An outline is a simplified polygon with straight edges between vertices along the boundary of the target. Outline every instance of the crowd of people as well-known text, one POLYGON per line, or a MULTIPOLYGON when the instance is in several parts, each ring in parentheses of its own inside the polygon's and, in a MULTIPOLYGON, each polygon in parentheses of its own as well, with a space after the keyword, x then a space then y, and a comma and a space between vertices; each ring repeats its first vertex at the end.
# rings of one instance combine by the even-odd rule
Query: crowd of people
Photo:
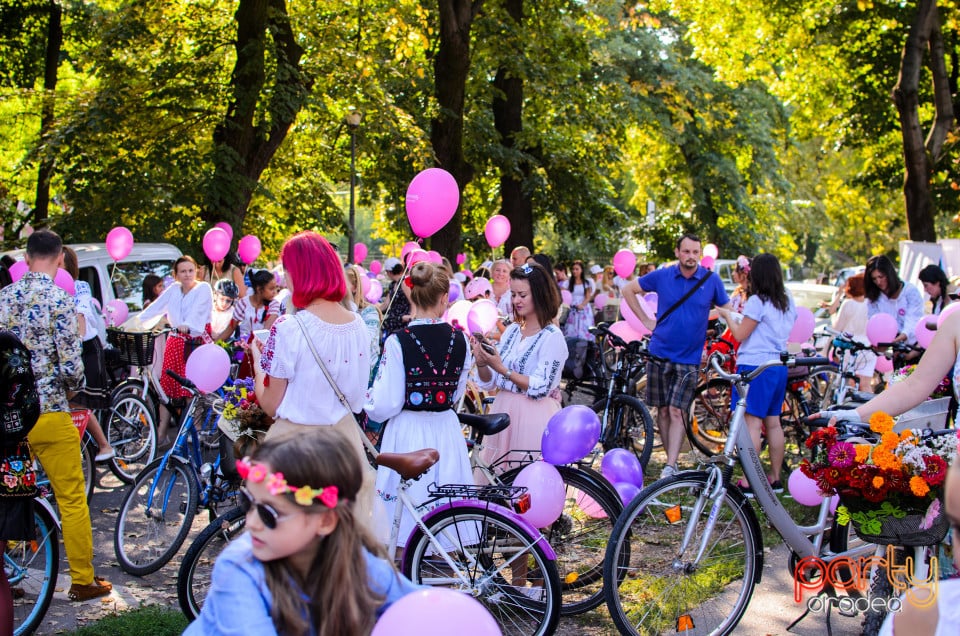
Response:
MULTIPOLYGON (((676 474, 685 433, 683 419, 693 397, 710 320, 720 317, 738 348, 738 370, 749 371, 783 351, 797 314, 779 263, 771 254, 738 257, 732 271, 735 288, 729 296, 720 277, 701 263, 701 239, 689 233, 678 238, 674 263, 659 267, 647 262, 621 278, 610 264, 558 263, 523 246, 473 272, 454 270, 450 262, 389 258, 383 262, 384 299, 373 303, 364 292, 367 271, 342 262, 332 244, 315 232, 300 232, 285 241, 277 270, 249 268, 231 258, 200 264, 188 255, 175 260, 170 283, 153 274, 143 279, 142 326, 164 320, 170 329, 158 365, 182 373, 193 348, 217 340, 232 340, 245 350, 258 404, 274 421, 262 445, 240 470, 246 477, 241 504, 247 511, 247 534, 222 553, 202 614, 190 633, 213 633, 227 625, 263 627, 263 632, 307 629, 313 633, 362 633, 390 603, 415 588, 383 558, 384 523, 392 519, 399 479, 394 472, 369 468, 357 419, 384 426, 379 439, 383 453, 439 448, 440 460, 410 490, 414 499, 425 499, 429 485, 473 482, 470 464, 456 410, 470 380, 495 396, 490 412, 510 414, 511 427, 487 439, 483 451, 487 462, 539 447, 546 423, 562 406, 559 389, 572 342, 591 340, 590 328, 604 316, 605 302, 624 302, 651 332, 645 403, 654 408, 667 459, 660 477, 676 474), (467 331, 447 321, 447 309, 457 300, 490 299, 497 307, 498 323, 485 333, 467 331), (659 297, 656 316, 639 299, 651 292, 659 297), (238 595, 263 602, 235 604, 238 595)), ((63 518, 63 531, 71 579, 70 598, 80 601, 108 594, 112 585, 94 574, 92 536, 70 404, 102 409, 110 396, 105 371, 105 324, 92 302, 89 286, 78 282, 74 299, 53 283, 58 267, 76 268, 76 259, 53 232, 39 229, 27 239, 27 275, 0 291, 0 328, 14 333, 30 351, 41 411, 26 440, 49 474, 63 518)), ((864 340, 869 317, 886 312, 897 320, 898 340, 912 340, 916 323, 923 318, 924 301, 916 287, 900 279, 890 259, 879 255, 868 260, 865 271, 846 280, 833 325, 864 340)), ((787 379, 785 367, 767 369, 753 384, 747 399, 746 423, 758 450, 762 430, 769 444, 771 485, 778 491, 785 443, 779 420, 787 379)), ((909 383, 919 391, 892 390, 854 413, 865 417, 874 408, 905 411, 926 388, 926 381, 960 367, 960 318, 951 316, 936 337, 941 349, 924 357, 909 383)), ((33 529, 25 497, 0 497, 1 535, 6 541, 29 537, 33 529)), ((941 269, 931 265, 919 275, 936 315, 950 303, 949 283, 941 269)), ((161 406, 158 438, 167 445, 171 419, 185 396, 181 387, 161 373, 161 385, 170 403, 161 406)), ((6 634, 14 592, 0 576, 0 635, 6 634)), ((869 390, 877 355, 868 351, 856 362, 861 389, 869 390)), ((94 419, 89 426, 99 445, 98 460, 110 459, 114 452, 94 419)), ((397 540, 402 547, 413 522, 404 518, 397 540)))

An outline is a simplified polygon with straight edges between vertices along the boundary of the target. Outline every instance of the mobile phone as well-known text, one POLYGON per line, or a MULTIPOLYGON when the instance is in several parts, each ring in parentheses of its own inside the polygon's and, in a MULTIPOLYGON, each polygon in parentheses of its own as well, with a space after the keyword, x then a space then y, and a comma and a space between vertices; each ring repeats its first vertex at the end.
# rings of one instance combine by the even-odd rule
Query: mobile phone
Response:
POLYGON ((255 339, 264 344, 266 343, 270 333, 270 330, 263 329, 261 330, 254 330, 253 334, 254 334, 255 339))
POLYGON ((473 335, 476 340, 480 343, 481 348, 489 354, 493 355, 497 355, 497 350, 495 346, 490 342, 484 338, 482 334, 478 332, 474 332, 473 335))

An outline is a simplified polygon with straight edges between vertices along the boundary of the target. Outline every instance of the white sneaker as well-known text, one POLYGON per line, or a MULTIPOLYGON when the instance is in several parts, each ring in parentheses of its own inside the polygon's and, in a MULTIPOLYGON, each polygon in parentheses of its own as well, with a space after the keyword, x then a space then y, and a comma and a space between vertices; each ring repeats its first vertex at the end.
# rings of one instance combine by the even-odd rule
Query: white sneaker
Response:
POLYGON ((673 465, 665 465, 660 474, 660 480, 674 475, 678 473, 679 471, 677 467, 673 465))

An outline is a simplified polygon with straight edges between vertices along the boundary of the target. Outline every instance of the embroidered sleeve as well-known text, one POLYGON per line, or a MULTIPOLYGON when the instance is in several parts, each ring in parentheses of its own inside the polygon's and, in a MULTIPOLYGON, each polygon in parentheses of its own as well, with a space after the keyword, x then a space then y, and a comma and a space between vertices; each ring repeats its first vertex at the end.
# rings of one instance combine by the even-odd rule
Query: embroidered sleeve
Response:
MULTIPOLYGON (((281 342, 282 336, 286 335, 290 332, 284 329, 284 334, 278 334, 278 328, 285 323, 288 317, 284 316, 277 320, 272 327, 266 343, 264 344, 260 361, 261 369, 268 375, 280 378, 288 379, 292 374, 292 366, 289 367, 291 371, 287 372, 283 360, 284 352, 280 351, 278 356, 278 349, 282 349, 281 342)), ((285 364, 289 365, 290 361, 285 364)))
MULTIPOLYGON (((520 335, 520 326, 516 323, 512 323, 503 334, 497 346, 501 358, 506 364, 512 357, 513 348, 519 343, 520 335)), ((491 368, 491 379, 486 382, 480 380, 479 375, 477 376, 478 386, 481 390, 489 390, 496 387, 501 388, 513 387, 512 383, 507 382, 502 376, 491 368)))
POLYGON ((536 351, 528 351, 530 358, 522 367, 522 372, 529 376, 529 387, 525 394, 532 399, 539 399, 547 396, 551 391, 559 386, 561 372, 568 355, 568 351, 565 339, 560 331, 551 325, 549 331, 535 346, 536 351), (529 372, 526 370, 532 365, 529 372))

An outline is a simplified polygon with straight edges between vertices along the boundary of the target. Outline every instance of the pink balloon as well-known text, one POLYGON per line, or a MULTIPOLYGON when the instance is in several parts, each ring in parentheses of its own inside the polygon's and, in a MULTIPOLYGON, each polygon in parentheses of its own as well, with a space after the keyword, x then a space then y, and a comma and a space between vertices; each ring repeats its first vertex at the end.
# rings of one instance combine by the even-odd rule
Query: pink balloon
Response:
POLYGON ((463 253, 459 253, 456 257, 456 261, 457 265, 462 265, 465 263, 466 259, 466 255, 463 253))
POLYGON ((938 327, 942 327, 943 324, 947 317, 953 313, 960 312, 960 303, 954 302, 949 305, 940 313, 938 317, 937 322, 938 327))
POLYGON ((704 268, 712 270, 715 264, 715 257, 709 256, 703 256, 700 263, 704 268))
POLYGON ((626 342, 630 342, 641 339, 646 334, 642 334, 635 330, 625 321, 621 320, 610 325, 609 329, 614 334, 618 336, 626 342))
POLYGON ((468 279, 473 279, 474 275, 471 269, 465 269, 464 268, 463 273, 467 278, 468 279))
POLYGON ((408 219, 414 234, 422 238, 431 236, 446 225, 453 217, 459 204, 460 193, 458 184, 451 174, 440 168, 431 168, 418 173, 409 184, 406 195, 406 208, 408 219))
POLYGON ((369 270, 375 275, 379 275, 382 270, 382 266, 381 262, 375 260, 371 262, 369 270))
POLYGON ((214 227, 222 229, 227 233, 232 241, 233 235, 233 228, 229 223, 225 222, 219 222, 214 225, 214 227))
POLYGON ((657 292, 649 292, 641 298, 650 310, 652 315, 656 314, 658 310, 658 296, 657 292))
POLYGON ((363 262, 366 258, 368 253, 368 249, 366 245, 362 243, 356 243, 354 246, 354 252, 353 259, 355 263, 359 264, 363 262))
POLYGON ((520 516, 537 528, 549 527, 559 518, 563 511, 566 495, 566 491, 561 475, 554 466, 543 461, 539 460, 524 467, 517 475, 512 485, 516 487, 526 487, 530 496, 530 508, 520 516))
POLYGON ((893 365, 892 361, 884 355, 878 355, 876 361, 875 370, 881 373, 887 373, 893 370, 893 365))
POLYGON ((238 246, 238 255, 243 262, 247 264, 253 263, 257 258, 261 251, 261 243, 259 239, 252 235, 246 235, 240 239, 238 246))
POLYGON ((430 261, 428 253, 424 250, 420 249, 416 249, 409 252, 408 257, 408 269, 414 265, 419 262, 424 261, 430 261))
MULTIPOLYGON (((28 272, 29 268, 25 262, 26 261, 18 261, 9 267, 9 271, 12 281, 15 282, 24 276, 24 274, 28 272)), ((957 306, 960 306, 958 303, 957 306)))
POLYGON ((612 261, 616 274, 622 278, 627 278, 633 273, 636 266, 636 256, 631 250, 625 249, 621 249, 615 253, 612 261))
POLYGON ((362 293, 365 297, 371 289, 371 279, 365 276, 360 276, 361 290, 362 293))
POLYGON ((470 333, 477 333, 486 334, 495 328, 499 315, 496 304, 492 301, 488 299, 484 299, 474 302, 471 306, 467 316, 467 327, 470 333))
POLYGON ((509 236, 511 231, 511 225, 509 220, 504 216, 498 214, 491 217, 486 223, 484 233, 489 246, 494 249, 504 244, 509 236))
POLYGON ((595 519, 607 518, 607 514, 602 505, 589 495, 579 490, 575 490, 575 500, 578 507, 588 516, 595 519))
POLYGON ((880 343, 890 343, 896 338, 898 331, 898 325, 895 317, 885 313, 880 313, 871 317, 868 321, 866 327, 866 334, 871 345, 876 346, 880 343))
POLYGON ((108 253, 114 261, 118 261, 126 257, 132 249, 134 241, 133 235, 129 229, 121 225, 110 230, 107 235, 105 241, 108 253))
POLYGON ((449 323, 454 326, 463 329, 467 329, 468 319, 468 315, 472 306, 472 302, 465 300, 457 300, 448 308, 447 317, 449 323))
POLYGON ((572 295, 569 290, 563 289, 561 291, 561 295, 562 303, 566 305, 572 305, 572 295))
POLYGON ((702 253, 704 257, 710 257, 715 260, 719 255, 719 249, 715 244, 709 243, 703 248, 702 253))
POLYGON ((935 329, 937 326, 934 316, 924 316, 917 322, 915 330, 916 342, 922 348, 927 349, 934 338, 935 333, 935 329), (928 326, 928 321, 935 327, 931 330, 928 326))
POLYGON ((427 261, 437 264, 442 264, 442 256, 437 252, 433 250, 427 251, 427 261))
MULTIPOLYGON (((650 333, 650 330, 644 325, 640 319, 631 309, 627 303, 626 299, 620 299, 620 312, 624 320, 630 328, 633 331, 642 336, 650 333)), ((637 299, 642 303, 643 301, 641 297, 637 299)))
POLYGON ((125 322, 128 316, 129 312, 127 305, 121 300, 117 299, 113 299, 106 304, 105 321, 108 327, 116 327, 125 322))
POLYGON ((790 473, 788 481, 788 492, 798 503, 808 506, 818 506, 822 503, 823 497, 819 490, 815 481, 806 475, 801 470, 797 469, 790 473))
POLYGON ((230 370, 230 357, 224 349, 215 343, 209 343, 199 347, 191 354, 186 363, 185 373, 187 378, 193 381, 197 388, 206 393, 213 392, 222 386, 228 378, 230 370))
POLYGON ((410 241, 405 243, 401 251, 401 260, 405 261, 407 256, 410 252, 421 248, 418 242, 410 241))
POLYGON ((55 284, 66 292, 69 296, 75 296, 76 294, 75 284, 74 280, 67 271, 62 268, 58 268, 54 281, 55 284))
POLYGON ((487 609, 478 601, 468 594, 452 589, 440 587, 421 587, 417 591, 404 595, 391 605, 381 616, 371 632, 371 636, 396 636, 402 634, 417 634, 417 636, 446 636, 453 633, 468 633, 472 636, 501 636, 500 627, 487 609))
POLYGON ((231 239, 227 232, 220 228, 214 227, 207 231, 203 238, 202 244, 205 255, 212 261, 222 261, 229 251, 231 239))
POLYGON ((609 299, 609 295, 605 293, 599 293, 594 298, 594 304, 597 310, 602 310, 605 306, 609 299))
POLYGON ((815 319, 811 310, 806 307, 798 306, 796 309, 797 317, 795 322, 788 337, 788 342, 793 343, 802 343, 808 341, 812 335, 815 327, 815 319))

